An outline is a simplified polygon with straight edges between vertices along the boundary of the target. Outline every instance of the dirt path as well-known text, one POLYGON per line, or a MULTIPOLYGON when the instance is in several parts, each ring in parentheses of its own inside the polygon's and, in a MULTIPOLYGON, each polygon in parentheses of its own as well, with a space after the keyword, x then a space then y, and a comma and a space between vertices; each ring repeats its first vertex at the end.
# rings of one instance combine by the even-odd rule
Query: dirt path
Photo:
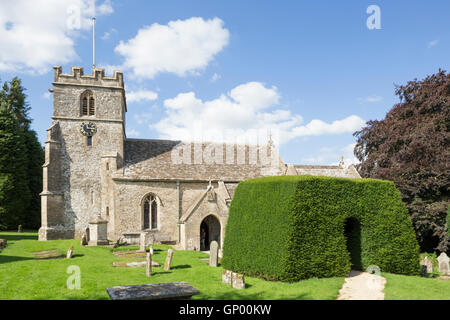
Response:
POLYGON ((378 275, 372 274, 365 272, 351 270, 348 277, 347 277, 343 286, 339 293, 337 300, 384 300, 384 290, 386 279, 378 275))

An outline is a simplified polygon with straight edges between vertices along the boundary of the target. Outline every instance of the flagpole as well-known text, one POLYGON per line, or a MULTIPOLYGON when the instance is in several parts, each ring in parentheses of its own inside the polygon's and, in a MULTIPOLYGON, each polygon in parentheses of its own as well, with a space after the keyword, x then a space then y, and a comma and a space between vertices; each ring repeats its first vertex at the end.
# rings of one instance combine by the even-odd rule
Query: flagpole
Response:
POLYGON ((92 18, 93 24, 93 69, 95 69, 95 22, 96 18, 94 17, 92 18))

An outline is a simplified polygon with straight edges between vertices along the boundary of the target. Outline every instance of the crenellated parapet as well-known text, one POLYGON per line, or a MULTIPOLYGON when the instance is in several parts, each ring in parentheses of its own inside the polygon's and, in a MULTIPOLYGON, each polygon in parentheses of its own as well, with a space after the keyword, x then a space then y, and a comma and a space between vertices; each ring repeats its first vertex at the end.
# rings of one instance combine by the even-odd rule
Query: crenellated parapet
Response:
POLYGON ((61 84, 69 85, 90 86, 94 86, 112 88, 124 89, 123 73, 119 71, 115 71, 112 77, 105 76, 105 70, 101 68, 94 68, 91 75, 85 75, 82 67, 71 67, 71 74, 66 74, 62 73, 62 66, 54 66, 54 85, 61 84))

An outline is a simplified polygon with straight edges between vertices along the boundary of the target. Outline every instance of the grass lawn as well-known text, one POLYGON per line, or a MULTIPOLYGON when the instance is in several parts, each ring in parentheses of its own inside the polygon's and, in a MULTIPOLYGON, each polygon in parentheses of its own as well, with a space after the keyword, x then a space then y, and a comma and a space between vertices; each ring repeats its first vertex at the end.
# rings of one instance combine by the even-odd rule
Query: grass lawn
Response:
POLYGON ((386 286, 384 290, 385 294, 385 300, 450 300, 450 280, 438 280, 435 278, 427 278, 415 276, 408 276, 384 273, 381 275, 386 278, 386 286))
MULTIPOLYGON (((196 299, 301 299, 318 300, 335 299, 344 282, 344 277, 321 279, 311 279, 293 283, 269 282, 257 278, 245 277, 247 288, 243 290, 236 290, 221 282, 221 267, 211 267, 200 258, 208 258, 207 254, 194 251, 175 251, 172 262, 172 270, 164 271, 162 267, 153 267, 153 277, 145 277, 145 267, 129 268, 116 268, 111 264, 115 261, 139 261, 143 259, 129 258, 117 258, 112 254, 112 250, 137 249, 139 247, 121 247, 117 249, 113 249, 102 247, 86 247, 80 246, 80 240, 37 241, 37 232, 18 233, 14 232, 0 232, 0 238, 8 239, 8 246, 0 252, 0 299, 4 300, 11 299, 109 299, 105 288, 110 286, 173 282, 186 281, 199 290, 200 294, 192 298, 196 299), (36 260, 32 252, 51 250, 59 250, 64 256, 71 245, 75 246, 73 259, 60 259, 36 260), (69 276, 66 269, 72 265, 78 265, 81 271, 81 290, 69 290, 66 283, 69 276)), ((163 266, 166 253, 170 246, 162 245, 154 245, 155 254, 153 259, 163 266)))

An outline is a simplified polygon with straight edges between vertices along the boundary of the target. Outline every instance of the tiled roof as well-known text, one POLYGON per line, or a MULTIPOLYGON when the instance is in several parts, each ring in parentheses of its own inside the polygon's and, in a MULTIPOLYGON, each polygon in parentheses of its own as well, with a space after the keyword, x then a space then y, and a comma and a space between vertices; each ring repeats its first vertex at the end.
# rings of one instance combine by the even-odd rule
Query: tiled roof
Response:
POLYGON ((354 178, 361 178, 361 177, 353 165, 346 168, 339 166, 321 166, 299 165, 293 165, 298 175, 302 175, 325 176, 331 177, 354 178))
POLYGON ((124 144, 124 166, 121 172, 122 178, 137 179, 156 179, 207 180, 238 181, 268 175, 282 174, 281 166, 285 165, 280 161, 275 167, 263 162, 258 155, 256 159, 249 157, 253 150, 263 151, 264 147, 268 150, 267 146, 239 145, 239 149, 234 145, 222 143, 199 143, 168 140, 155 140, 125 139, 124 144), (218 156, 215 161, 202 160, 202 154, 210 154, 214 156, 216 150, 218 156), (189 151, 191 156, 182 161, 184 151, 189 151), (231 155, 234 160, 229 164, 231 155), (220 157, 220 150, 222 150, 222 157, 220 157), (240 156, 236 157, 238 152, 240 156))

